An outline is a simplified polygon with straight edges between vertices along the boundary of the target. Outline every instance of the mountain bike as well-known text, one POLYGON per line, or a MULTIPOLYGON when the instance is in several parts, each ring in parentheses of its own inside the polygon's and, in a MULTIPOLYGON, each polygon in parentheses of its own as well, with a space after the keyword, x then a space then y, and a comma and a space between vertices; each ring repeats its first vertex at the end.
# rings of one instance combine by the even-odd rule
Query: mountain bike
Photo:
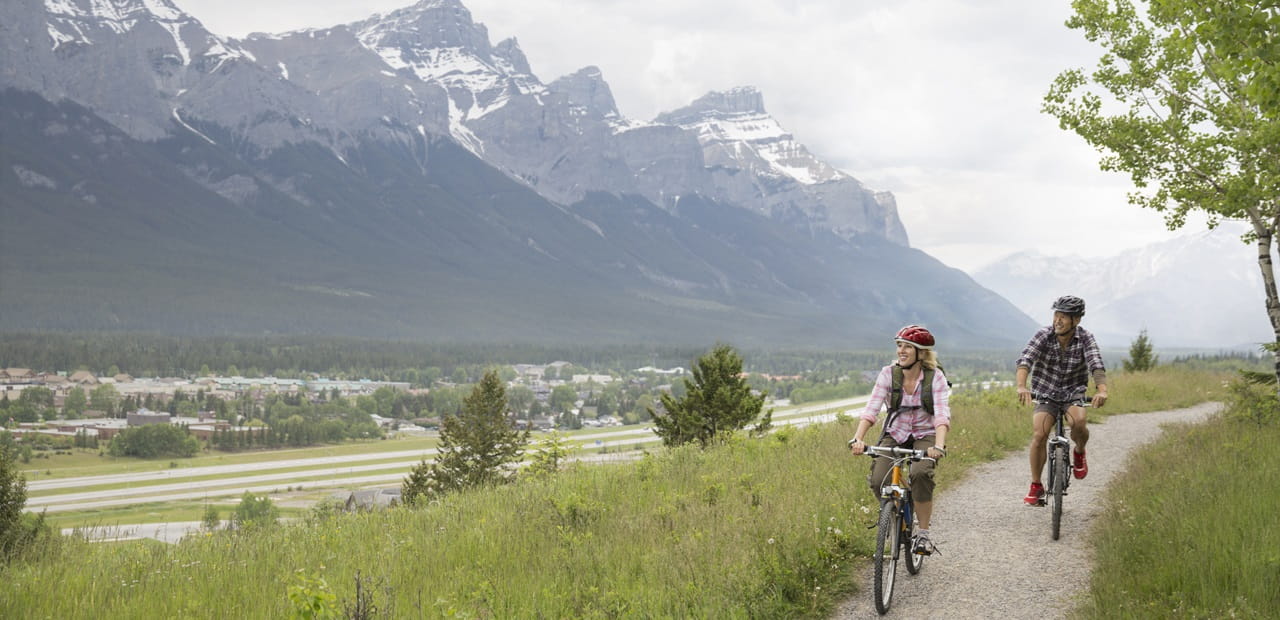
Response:
POLYGON ((1090 406, 1089 400, 1083 398, 1061 401, 1033 394, 1033 403, 1048 402, 1065 405, 1060 413, 1056 415, 1053 435, 1048 439, 1048 481, 1046 491, 1052 505, 1051 530, 1053 540, 1059 540, 1063 501, 1070 483, 1071 455, 1072 445, 1064 429, 1064 420, 1068 408, 1072 406, 1086 407, 1090 406))
POLYGON ((874 573, 873 585, 875 606, 879 614, 886 614, 890 606, 899 559, 904 555, 908 572, 913 575, 919 574, 924 562, 924 555, 913 553, 911 549, 914 530, 914 514, 909 483, 911 462, 923 460, 937 461, 925 455, 925 451, 894 447, 867 445, 865 455, 891 458, 893 463, 881 487, 881 502, 875 550, 873 555, 874 573))

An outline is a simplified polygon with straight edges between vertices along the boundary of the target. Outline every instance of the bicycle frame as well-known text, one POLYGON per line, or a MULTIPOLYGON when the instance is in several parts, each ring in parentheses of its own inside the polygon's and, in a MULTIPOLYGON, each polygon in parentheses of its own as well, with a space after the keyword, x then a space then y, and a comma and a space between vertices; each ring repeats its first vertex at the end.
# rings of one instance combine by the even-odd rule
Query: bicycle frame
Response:
POLYGON ((1036 396, 1032 399, 1036 402, 1051 402, 1062 406, 1060 411, 1053 414, 1055 418, 1053 435, 1048 438, 1046 449, 1046 463, 1048 467, 1048 483, 1046 490, 1052 503, 1051 533, 1054 540, 1059 539, 1061 519, 1063 508, 1063 499, 1070 484, 1071 477, 1068 473, 1070 468, 1070 452, 1072 444, 1065 431, 1064 422, 1068 411, 1072 406, 1085 407, 1089 406, 1088 401, 1082 398, 1069 401, 1061 401, 1036 396))
POLYGON ((910 462, 928 458, 924 452, 904 448, 884 446, 867 446, 865 454, 872 457, 878 456, 891 459, 891 466, 880 486, 881 508, 874 563, 873 595, 877 611, 881 614, 887 613, 893 592, 897 562, 905 552, 908 573, 915 574, 921 571, 923 556, 911 553, 910 547, 914 526, 914 518, 909 478, 910 462))

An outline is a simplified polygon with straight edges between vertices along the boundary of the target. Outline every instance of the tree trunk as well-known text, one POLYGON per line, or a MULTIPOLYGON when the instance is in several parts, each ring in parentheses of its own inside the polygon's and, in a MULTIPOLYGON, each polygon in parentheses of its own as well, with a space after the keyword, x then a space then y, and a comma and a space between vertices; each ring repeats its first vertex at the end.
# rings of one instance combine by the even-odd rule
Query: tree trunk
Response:
POLYGON ((1280 398, 1280 299, 1278 295, 1271 254, 1272 233, 1268 228, 1259 226, 1254 229, 1266 231, 1258 233, 1258 261, 1262 276, 1266 295, 1265 303, 1268 316, 1273 328, 1275 341, 1269 349, 1273 353, 1274 363, 1274 368, 1277 379, 1277 398, 1280 398))

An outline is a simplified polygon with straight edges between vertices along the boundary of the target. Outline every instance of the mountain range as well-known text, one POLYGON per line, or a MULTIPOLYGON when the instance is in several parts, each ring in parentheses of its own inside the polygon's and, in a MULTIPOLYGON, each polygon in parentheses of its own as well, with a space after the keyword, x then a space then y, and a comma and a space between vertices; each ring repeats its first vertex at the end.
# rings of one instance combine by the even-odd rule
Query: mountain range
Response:
POLYGON ((1086 299, 1087 313, 1082 325, 1096 333, 1104 347, 1127 348, 1143 328, 1155 346, 1219 349, 1246 348, 1257 352, 1258 343, 1275 340, 1266 314, 1256 246, 1241 241, 1247 227, 1229 221, 1212 230, 1189 232, 1170 240, 1129 250, 1111 257, 1049 256, 1033 251, 1015 253, 973 272, 975 280, 1004 296, 1029 315, 1048 325, 1052 303, 1059 295, 1072 294, 1086 299))
POLYGON ((429 0, 347 25, 236 39, 220 37, 166 0, 18 0, 0 5, 0 185, 0 308, 7 329, 143 330, 198 334, 315 333, 441 341, 685 342, 718 339, 744 344, 836 347, 882 344, 901 323, 925 323, 956 346, 1007 346, 1033 325, 1017 307, 910 245, 892 194, 873 190, 812 154, 765 111, 763 94, 748 86, 710 94, 646 122, 623 118, 599 69, 590 66, 543 84, 513 38, 492 45, 486 30, 458 0, 429 0))

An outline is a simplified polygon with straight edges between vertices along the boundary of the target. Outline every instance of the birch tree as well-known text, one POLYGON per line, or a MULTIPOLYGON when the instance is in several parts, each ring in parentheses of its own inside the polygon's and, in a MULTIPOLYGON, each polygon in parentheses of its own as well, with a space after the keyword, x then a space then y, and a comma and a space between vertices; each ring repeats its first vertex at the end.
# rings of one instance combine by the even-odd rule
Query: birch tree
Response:
POLYGON ((1264 346, 1275 355, 1274 373, 1280 381, 1280 307, 1273 264, 1273 242, 1280 227, 1280 13, 1276 0, 1229 1, 1225 0, 1073 0, 1074 13, 1065 24, 1104 49, 1092 73, 1076 67, 1059 73, 1045 98, 1043 110, 1057 118, 1062 128, 1075 132, 1102 153, 1101 169, 1128 173, 1136 189, 1129 196, 1129 203, 1162 212, 1170 229, 1180 228, 1193 210, 1207 214, 1210 228, 1225 219, 1246 221, 1252 226, 1244 241, 1255 243, 1265 294, 1265 308, 1274 331, 1274 340, 1264 346))

